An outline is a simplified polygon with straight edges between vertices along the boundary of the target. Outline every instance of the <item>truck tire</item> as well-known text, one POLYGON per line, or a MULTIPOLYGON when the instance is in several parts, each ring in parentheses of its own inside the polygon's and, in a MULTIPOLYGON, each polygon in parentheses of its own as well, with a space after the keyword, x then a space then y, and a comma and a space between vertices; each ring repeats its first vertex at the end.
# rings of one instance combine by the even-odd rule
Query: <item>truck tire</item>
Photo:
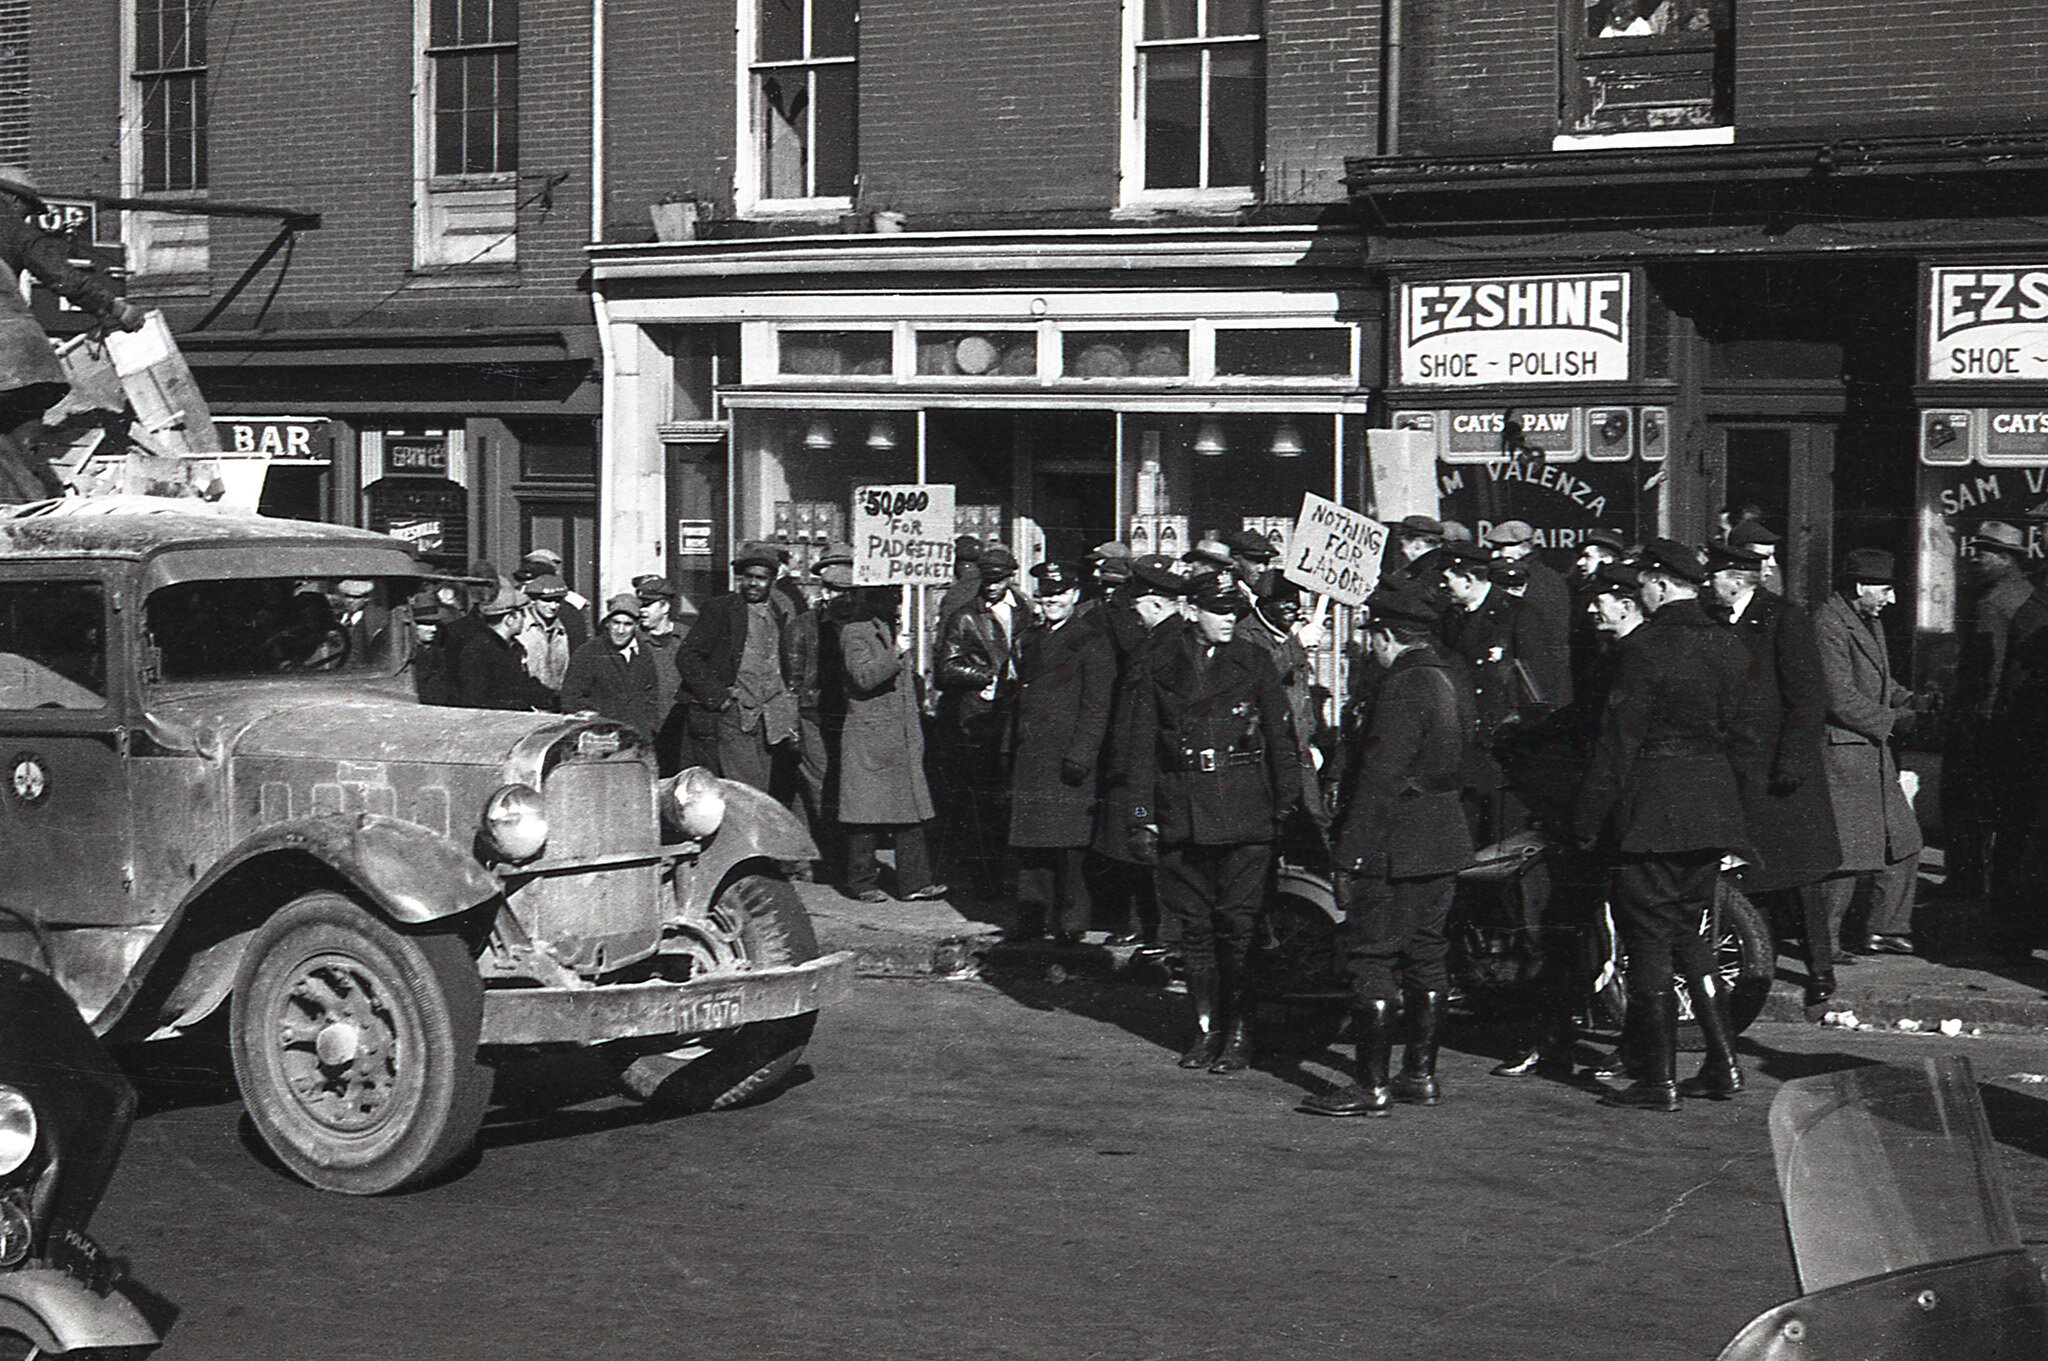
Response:
POLYGON ((235 982, 229 1019, 232 1059, 245 1108, 263 1141, 290 1171, 320 1189, 364 1196, 392 1191, 431 1177, 471 1146, 488 1104, 493 1076, 476 1058, 484 995, 473 959, 462 939, 447 931, 401 932, 341 894, 322 891, 298 897, 256 931, 235 982))
MULTIPOLYGON (((680 1047, 631 1059, 620 1073, 620 1084, 628 1095, 671 1113, 688 1113, 728 1108, 760 1097, 786 1078, 798 1063, 815 1027, 815 1012, 696 1035, 680 1047)), ((711 909, 737 927, 741 950, 750 964, 771 966, 797 964, 816 957, 819 952, 811 921, 794 887, 787 880, 753 873, 728 882, 711 909)))

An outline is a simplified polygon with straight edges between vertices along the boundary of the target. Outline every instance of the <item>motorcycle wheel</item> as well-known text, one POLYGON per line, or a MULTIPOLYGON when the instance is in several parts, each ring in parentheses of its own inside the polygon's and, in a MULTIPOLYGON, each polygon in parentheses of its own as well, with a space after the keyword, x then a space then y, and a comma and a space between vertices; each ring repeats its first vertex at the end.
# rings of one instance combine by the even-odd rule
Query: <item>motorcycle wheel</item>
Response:
POLYGON ((1349 1012, 1349 995, 1335 924, 1319 905, 1283 890, 1277 894, 1265 917, 1262 947, 1253 956, 1251 1019, 1258 1047, 1275 1053, 1309 1054, 1324 1051, 1336 1038, 1349 1012))
POLYGON ((344 895, 325 891, 306 894, 289 903, 254 934, 233 989, 229 1044, 245 1108, 264 1142, 289 1170, 317 1188, 360 1196, 385 1192, 428 1179, 469 1147, 481 1123, 493 1084, 491 1072, 476 1061, 484 995, 475 964, 462 939, 448 932, 399 932, 344 895))
MULTIPOLYGON (((630 1058, 620 1073, 620 1084, 628 1095, 666 1111, 686 1113, 728 1108, 760 1097, 793 1072, 815 1028, 815 1012, 702 1034, 674 1049, 630 1058)), ((712 906, 712 913, 734 928, 742 955, 752 964, 767 966, 797 964, 816 957, 819 951, 811 921, 794 887, 784 880, 755 873, 728 882, 712 906)))
MULTIPOLYGON (((1718 974, 1729 987, 1732 1029, 1739 1034, 1756 1020, 1767 1001, 1775 972, 1776 943, 1767 919, 1725 876, 1719 885, 1712 917, 1702 923, 1703 934, 1709 932, 1718 974)), ((1614 928, 1611 910, 1604 906, 1591 937, 1595 985, 1590 1006, 1595 1022, 1619 1029, 1626 1019, 1627 1002, 1624 984, 1626 960, 1614 928)), ((1684 988, 1679 992, 1679 1049, 1699 1053, 1705 1046, 1684 988)))
POLYGON ((140 1361, 158 1349, 154 1346, 82 1348, 59 1352, 41 1350, 33 1339, 17 1331, 0 1329, 0 1361, 38 1361, 44 1357, 64 1361, 140 1361))

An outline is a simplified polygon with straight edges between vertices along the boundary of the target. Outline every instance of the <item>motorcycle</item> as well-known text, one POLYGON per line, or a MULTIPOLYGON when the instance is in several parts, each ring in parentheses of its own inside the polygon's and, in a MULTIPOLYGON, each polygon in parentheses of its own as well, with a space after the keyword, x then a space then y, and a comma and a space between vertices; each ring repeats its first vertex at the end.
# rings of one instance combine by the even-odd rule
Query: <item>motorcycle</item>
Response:
POLYGON ((108 1185, 135 1115, 136 1095, 62 989, 48 975, 18 963, 0 960, 0 1361, 54 1356, 86 1361, 128 1361, 154 1351, 161 1338, 121 1288, 124 1268, 84 1232, 108 1185))
POLYGON ((2004 1169, 1967 1058, 1948 1056, 1913 1065, 1871 1065, 1788 1081, 1772 1100, 1769 1125, 1791 1246, 1803 1294, 1753 1319, 1722 1351, 1720 1361, 1834 1361, 2030 1361, 2048 1354, 2048 1280, 2022 1244, 2004 1169))

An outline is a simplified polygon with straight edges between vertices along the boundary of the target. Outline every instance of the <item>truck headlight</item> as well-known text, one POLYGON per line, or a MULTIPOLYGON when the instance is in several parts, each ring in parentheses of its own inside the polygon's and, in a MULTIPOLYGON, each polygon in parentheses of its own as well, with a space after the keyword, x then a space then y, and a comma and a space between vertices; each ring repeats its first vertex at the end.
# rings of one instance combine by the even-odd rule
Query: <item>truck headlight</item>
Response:
POLYGON ((0 1176, 13 1173, 30 1157, 37 1143, 38 1124, 34 1108, 25 1094, 15 1087, 0 1084, 0 1176))
POLYGON ((719 829, 726 811, 726 800, 718 779, 702 767, 693 767, 670 781, 663 804, 663 815, 686 838, 701 841, 709 839, 719 829))
POLYGON ((485 804, 482 831, 487 842, 503 861, 518 863, 533 859, 545 846, 549 832, 543 798, 538 791, 524 784, 508 784, 497 790, 485 804))

